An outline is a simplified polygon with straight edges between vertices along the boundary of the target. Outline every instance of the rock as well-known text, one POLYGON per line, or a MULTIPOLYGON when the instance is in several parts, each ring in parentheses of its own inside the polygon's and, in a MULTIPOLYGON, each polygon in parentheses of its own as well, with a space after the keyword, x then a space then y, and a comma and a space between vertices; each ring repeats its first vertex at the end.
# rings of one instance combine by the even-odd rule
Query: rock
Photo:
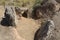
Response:
POLYGON ((15 14, 14 7, 8 6, 6 6, 5 9, 4 17, 1 22, 2 25, 9 26, 15 26, 16 25, 15 20, 16 20, 15 17, 16 15, 15 14))
POLYGON ((56 13, 59 9, 60 8, 60 4, 57 2, 55 1, 57 0, 44 0, 42 1, 40 6, 35 6, 33 9, 33 19, 34 19, 47 18, 51 19, 58 13, 56 13))
POLYGON ((42 24, 42 26, 36 32, 34 37, 34 40, 54 40, 55 38, 53 37, 53 32, 54 32, 53 30, 54 30, 55 27, 54 22, 51 20, 46 21, 45 23, 42 24), (50 37, 53 37, 53 38, 50 37), (53 39, 54 38, 54 39, 53 39))
POLYGON ((31 9, 24 7, 15 7, 15 10, 18 17, 20 17, 31 18, 32 14, 30 13, 32 13, 32 9, 31 9))
POLYGON ((33 11, 33 19, 37 19, 44 18, 53 18, 53 17, 55 14, 55 5, 51 3, 48 3, 48 4, 35 7, 33 11))

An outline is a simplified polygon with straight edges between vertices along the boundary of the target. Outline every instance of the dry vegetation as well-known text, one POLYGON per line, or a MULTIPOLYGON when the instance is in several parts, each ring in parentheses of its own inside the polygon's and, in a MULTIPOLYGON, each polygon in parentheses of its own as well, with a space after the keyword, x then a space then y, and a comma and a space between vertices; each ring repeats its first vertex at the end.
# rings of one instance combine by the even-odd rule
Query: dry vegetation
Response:
POLYGON ((22 6, 23 5, 28 6, 26 5, 32 6, 34 4, 35 0, 29 0, 31 1, 27 0, 1 0, 0 3, 0 5, 5 5, 5 4, 17 6, 22 6), (13 1, 13 2, 12 3, 12 1, 13 1))

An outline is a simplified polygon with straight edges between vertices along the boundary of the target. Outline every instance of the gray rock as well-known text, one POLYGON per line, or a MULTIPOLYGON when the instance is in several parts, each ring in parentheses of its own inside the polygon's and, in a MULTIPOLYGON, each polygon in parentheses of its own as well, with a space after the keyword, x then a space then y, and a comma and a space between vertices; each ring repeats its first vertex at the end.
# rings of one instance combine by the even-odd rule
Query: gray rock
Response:
POLYGON ((55 27, 54 22, 51 20, 46 21, 45 23, 42 24, 41 28, 38 29, 37 32, 35 33, 34 40, 54 40, 55 39, 53 35, 53 33, 54 31, 53 31, 55 27), (52 38, 53 37, 53 38, 52 38), (54 38, 54 39, 53 38, 54 38))
POLYGON ((10 6, 6 6, 5 9, 4 17, 1 22, 2 25, 7 26, 15 26, 16 25, 15 22, 15 14, 14 7, 10 6))

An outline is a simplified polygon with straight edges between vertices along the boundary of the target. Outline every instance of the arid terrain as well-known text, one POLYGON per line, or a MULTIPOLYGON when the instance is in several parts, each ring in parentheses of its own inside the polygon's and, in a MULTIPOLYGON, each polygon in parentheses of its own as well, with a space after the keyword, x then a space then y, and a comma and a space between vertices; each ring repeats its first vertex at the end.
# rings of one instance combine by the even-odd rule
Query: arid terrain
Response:
MULTIPOLYGON (((24 15, 22 14, 20 15, 20 19, 18 19, 18 17, 15 20, 18 20, 16 21, 16 27, 13 27, 13 26, 3 26, 3 25, 1 25, 1 21, 2 21, 2 19, 4 18, 5 9, 4 6, 0 6, 0 40, 34 40, 34 37, 37 30, 42 27, 41 24, 42 24, 42 21, 44 22, 44 21, 46 21, 46 20, 51 20, 52 19, 53 22, 54 22, 54 26, 56 27, 54 28, 53 32, 51 30, 53 36, 51 36, 51 39, 49 39, 49 37, 48 38, 47 40, 48 40, 48 39, 50 40, 60 40, 60 36, 59 35, 60 35, 60 3, 56 2, 55 0, 49 0, 49 1, 46 0, 41 2, 42 2, 40 6, 35 6, 36 8, 34 9, 34 8, 32 8, 33 9, 33 11, 32 10, 30 11, 30 9, 28 9, 28 11, 27 10, 24 10, 24 13, 26 13, 27 17, 21 16, 21 15, 24 15), (27 14, 32 12, 33 14, 27 14), (56 15, 52 14, 52 13, 56 13, 56 15), (35 16, 37 19, 34 19, 35 16), (46 18, 46 20, 43 19, 43 18, 46 18), (51 14, 55 16, 51 16, 51 14), (31 18, 28 18, 28 17, 31 17, 31 18), (34 14, 34 13, 36 13, 34 14), (29 15, 31 15, 29 16, 29 15), (50 18, 51 17, 51 18, 50 18)), ((47 33, 50 32, 50 28, 49 28, 50 26, 48 25, 48 27, 45 26, 44 28, 42 28, 42 30, 39 31, 40 32, 41 31, 41 33, 43 35, 43 37, 41 36, 42 40, 46 40, 44 39, 45 36, 47 37, 47 36, 49 36, 50 34, 47 33), (46 32, 46 35, 44 35, 44 32, 46 32), (46 27, 46 29, 45 28, 46 27), (46 31, 47 31, 47 32, 46 31), (48 35, 47 34, 48 34, 48 35)), ((25 0, 23 4, 23 6, 25 6, 29 8, 32 7, 32 5, 34 4, 32 0, 32 3, 29 5, 29 2, 28 1, 26 1, 28 4, 27 4, 28 6, 24 5, 25 4, 25 0), (33 3, 33 4, 32 3, 33 3)), ((40 33, 37 33, 37 38, 39 38, 38 40, 40 39, 40 33)), ((22 4, 20 3, 20 5, 19 5, 19 3, 18 3, 18 6, 21 6, 22 4)), ((38 3, 40 3, 40 2, 36 2, 36 5, 38 4, 39 5, 38 3)), ((17 3, 13 5, 17 6, 17 3)), ((17 2, 20 2, 20 1, 17 1, 17 2)), ((18 12, 20 14, 19 12, 21 11, 19 10, 19 12, 18 12)), ((21 13, 23 13, 22 10, 21 13)), ((18 14, 17 16, 19 16, 18 14)), ((35 3, 35 0, 34 0, 35 3)), ((23 9, 21 8, 21 9, 23 9)), ((38 1, 39 1, 39 0, 38 1)), ((22 1, 21 1, 22 2, 22 1)), ((33 7, 34 7, 34 6, 33 7)), ((18 9, 19 9, 19 8, 18 9)), ((11 11, 11 10, 10 10, 11 11)), ((17 10, 18 11, 18 10, 17 10)), ((17 13, 17 12, 16 12, 17 13)), ((16 15, 15 16, 16 16, 16 15)), ((44 26, 44 25, 43 25, 44 26)))
MULTIPOLYGON (((40 24, 36 23, 36 21, 35 20, 22 17, 21 16, 21 20, 18 20, 17 25, 17 27, 16 28, 10 27, 8 27, 0 25, 0 40, 18 40, 16 39, 21 40, 19 38, 15 39, 14 36, 18 37, 16 36, 21 37, 22 40, 24 39, 25 40, 33 40, 34 39, 34 35, 36 31, 40 26, 40 24), (18 35, 15 34, 15 29, 16 31, 18 35), (13 30, 13 31, 12 32, 12 30, 13 30)), ((59 26, 60 22, 60 18, 59 20, 60 14, 56 14, 58 15, 54 16, 53 20, 55 24, 56 29, 55 30, 54 34, 56 38, 56 40, 60 40, 60 35, 59 37, 60 33, 60 24, 59 26)), ((2 6, 0 6, 0 23, 1 21, 4 16, 4 7, 2 6)))
MULTIPOLYGON (((33 40, 34 37, 34 34, 38 28, 41 26, 32 19, 28 19, 28 18, 21 17, 21 20, 18 20, 18 22, 17 22, 17 27, 16 27, 16 30, 18 32, 18 34, 22 38, 26 40, 33 40)), ((14 40, 14 37, 16 35, 14 30, 15 30, 13 27, 10 28, 10 27, 2 26, 2 25, 0 25, 0 40, 14 40), (12 28, 12 29, 11 29, 12 28), (14 31, 14 32, 13 31, 14 31), (11 34, 12 33, 12 34, 11 34)), ((0 8, 0 20, 2 20, 3 17, 4 17, 4 7, 1 6, 0 8)), ((1 22, 1 21, 0 21, 1 22)), ((17 37, 17 36, 16 36, 17 37)), ((16 39, 15 40, 16 40, 16 39)))

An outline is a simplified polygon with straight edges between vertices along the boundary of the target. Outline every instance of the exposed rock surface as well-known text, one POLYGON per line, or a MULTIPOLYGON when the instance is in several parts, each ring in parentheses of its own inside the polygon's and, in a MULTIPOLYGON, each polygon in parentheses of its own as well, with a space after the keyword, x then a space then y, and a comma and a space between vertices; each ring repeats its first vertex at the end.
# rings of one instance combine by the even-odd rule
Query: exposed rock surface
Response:
POLYGON ((17 13, 18 17, 22 17, 29 18, 33 18, 30 16, 32 16, 31 12, 32 14, 32 8, 28 9, 30 8, 22 7, 15 7, 16 15, 17 13))
POLYGON ((56 40, 51 37, 54 37, 53 34, 54 31, 53 31, 55 28, 54 22, 51 20, 46 21, 43 25, 42 23, 42 25, 37 31, 35 35, 34 40, 56 40))
POLYGON ((8 26, 12 26, 16 25, 15 20, 15 13, 14 8, 10 6, 6 6, 5 10, 4 17, 1 22, 2 25, 8 26))
MULTIPOLYGON (((41 7, 41 6, 37 8, 39 14, 36 15, 40 15, 43 14, 43 13, 47 15, 49 15, 47 17, 44 15, 45 18, 46 18, 47 21, 47 18, 49 19, 51 19, 51 18, 48 18, 48 17, 52 17, 52 18, 54 22, 53 22, 53 24, 56 24, 54 26, 51 26, 51 28, 53 27, 53 29, 51 29, 51 30, 53 30, 53 31, 50 31, 50 29, 46 26, 46 29, 45 26, 44 27, 40 27, 40 29, 37 30, 36 34, 35 34, 35 39, 34 40, 60 40, 60 36, 59 35, 60 35, 60 25, 59 24, 60 24, 60 21, 59 21, 60 20, 59 17, 60 17, 59 13, 60 14, 60 10, 59 10, 60 9, 60 4, 57 1, 54 0, 47 0, 42 4, 43 6, 42 6, 42 9, 40 7, 41 7), (54 5, 50 5, 50 3, 54 5), (52 11, 54 11, 54 14, 53 13, 52 11), (54 15, 54 14, 57 14, 57 15, 54 15), (49 34, 49 32, 52 32, 49 34), (51 8, 51 10, 50 9, 51 8), (52 10, 52 9, 54 9, 52 10), (41 11, 43 11, 41 12, 41 11), (50 5, 50 6, 49 5, 50 5), (55 7, 55 8, 54 7, 55 7), (40 9, 39 8, 40 8, 40 9), (46 10, 47 10, 47 11, 46 10), (51 13, 52 13, 52 14, 51 13), (53 14, 53 15, 52 15, 53 14), (51 16, 50 15, 51 15, 51 16), (54 15, 54 16, 53 16, 54 15), (55 27, 54 27, 55 26, 55 27), (48 30, 48 31, 47 30, 48 30), (48 35, 47 35, 48 34, 48 35), (49 36, 50 35, 50 36, 49 36)), ((43 17, 43 15, 42 16, 43 17)), ((36 12, 35 13, 36 13, 36 12)), ((44 19, 44 18, 43 18, 44 19)), ((45 24, 46 24, 46 23, 45 24)), ((43 24, 44 25, 44 24, 43 24)), ((48 25, 48 24, 47 24, 48 25)), ((50 27, 50 26, 49 26, 50 27)))
POLYGON ((40 6, 35 6, 33 9, 33 19, 34 19, 47 18, 52 19, 53 18, 55 14, 58 14, 56 12, 59 10, 60 6, 59 7, 60 4, 54 0, 43 0, 40 6))

